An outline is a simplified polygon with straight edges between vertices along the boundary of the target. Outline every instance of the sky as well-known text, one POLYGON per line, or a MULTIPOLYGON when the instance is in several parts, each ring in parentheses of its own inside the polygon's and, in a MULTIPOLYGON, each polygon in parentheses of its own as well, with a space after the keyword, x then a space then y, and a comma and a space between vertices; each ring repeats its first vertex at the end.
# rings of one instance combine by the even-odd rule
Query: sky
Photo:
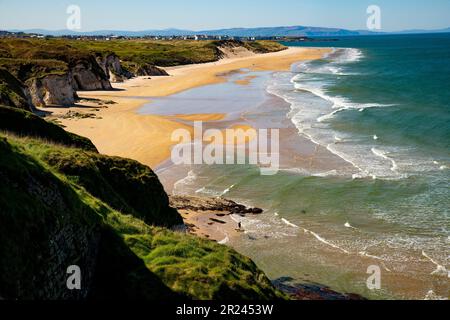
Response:
POLYGON ((450 27, 450 0, 221 0, 166 0, 162 1, 148 0, 0 0, 0 29, 6 30, 38 28, 52 30, 66 29, 66 23, 69 16, 66 12, 68 5, 78 5, 81 10, 81 31, 106 30, 131 30, 135 31, 172 28, 195 30, 204 30, 237 27, 264 27, 300 25, 322 27, 336 27, 350 29, 365 29, 368 16, 366 10, 369 5, 378 5, 381 10, 381 23, 382 31, 396 31, 408 29, 437 29, 450 27))

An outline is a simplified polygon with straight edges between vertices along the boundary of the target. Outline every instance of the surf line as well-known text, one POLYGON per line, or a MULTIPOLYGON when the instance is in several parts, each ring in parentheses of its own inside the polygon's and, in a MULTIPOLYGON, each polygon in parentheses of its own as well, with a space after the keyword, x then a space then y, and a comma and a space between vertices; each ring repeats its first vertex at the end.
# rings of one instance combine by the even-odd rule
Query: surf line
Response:
POLYGON ((441 265, 432 258, 424 251, 422 251, 422 255, 426 258, 437 267, 436 270, 431 273, 431 275, 444 275, 448 276, 449 279, 450 277, 450 271, 445 268, 445 267, 441 265))
POLYGON ((317 240, 329 246, 339 250, 345 253, 346 254, 351 254, 350 252, 326 240, 316 233, 312 231, 296 225, 284 218, 280 219, 286 224, 292 227, 302 229, 305 234, 310 234, 314 236, 317 240))

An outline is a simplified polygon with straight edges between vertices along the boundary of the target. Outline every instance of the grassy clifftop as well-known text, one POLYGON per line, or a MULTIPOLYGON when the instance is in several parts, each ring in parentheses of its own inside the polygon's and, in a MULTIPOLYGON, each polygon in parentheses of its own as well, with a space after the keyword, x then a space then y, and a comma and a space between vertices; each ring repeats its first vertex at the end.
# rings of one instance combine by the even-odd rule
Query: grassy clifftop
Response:
POLYGON ((29 139, 21 139, 21 145, 26 151, 45 163, 54 171, 62 174, 75 184, 83 188, 92 195, 110 206, 116 210, 130 214, 142 220, 147 224, 168 227, 183 224, 183 220, 175 209, 170 208, 168 197, 154 172, 150 168, 132 160, 115 157, 111 157, 79 149, 49 144, 42 144, 39 140, 29 139))
POLYGON ((217 61, 224 55, 220 49, 224 46, 243 47, 255 53, 266 53, 282 50, 286 48, 279 43, 267 41, 246 42, 234 41, 183 41, 179 40, 169 41, 134 40, 90 41, 84 40, 53 39, 28 39, 0 38, 0 104, 3 104, 28 110, 33 110, 35 106, 58 105, 68 106, 73 104, 77 98, 76 90, 112 90, 111 81, 118 82, 137 76, 162 76, 168 74, 155 66, 160 66, 164 67, 217 61))
MULTIPOLYGON (((52 59, 69 63, 84 58, 89 54, 104 56, 114 53, 126 64, 146 64, 162 66, 161 67, 217 61, 220 56, 218 48, 227 41, 198 41, 176 40, 171 41, 141 40, 82 41, 62 39, 43 40, 39 39, 0 39, 0 58, 9 59, 35 60, 52 59)), ((287 48, 277 42, 267 41, 241 42, 234 41, 238 44, 256 53, 266 53, 280 51, 287 48)))
POLYGON ((57 144, 75 147, 94 152, 97 152, 97 149, 89 139, 70 133, 66 131, 57 125, 46 121, 30 112, 14 108, 4 106, 0 106, 0 131, 7 131, 19 136, 26 136, 38 138, 57 144))
POLYGON ((0 296, 6 299, 259 299, 276 299, 284 297, 250 259, 242 256, 230 248, 182 233, 178 233, 166 228, 179 224, 181 219, 177 211, 169 207, 167 196, 152 170, 132 160, 105 156, 91 151, 69 147, 33 137, 22 137, 9 133, 2 133, 0 137, 0 250, 0 296), (79 291, 69 291, 66 287, 66 268, 71 265, 79 265, 82 271, 83 289, 79 291))

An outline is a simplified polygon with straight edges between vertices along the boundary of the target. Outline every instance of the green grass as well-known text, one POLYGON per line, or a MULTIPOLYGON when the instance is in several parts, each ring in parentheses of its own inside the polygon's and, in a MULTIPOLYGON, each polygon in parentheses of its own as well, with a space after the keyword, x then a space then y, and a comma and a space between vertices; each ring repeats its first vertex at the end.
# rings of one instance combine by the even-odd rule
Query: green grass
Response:
MULTIPOLYGON (((86 175, 94 175, 87 180, 109 184, 112 190, 123 199, 129 199, 101 171, 97 162, 100 156, 109 167, 108 157, 80 150, 47 143, 41 140, 0 135, 0 222, 0 251, 2 255, 0 262, 0 297, 30 299, 37 297, 46 298, 45 289, 48 284, 47 270, 53 270, 55 257, 51 249, 56 240, 52 237, 62 230, 79 230, 83 236, 75 241, 61 244, 65 252, 59 259, 76 259, 82 266, 97 258, 90 299, 177 299, 181 297, 193 299, 277 299, 286 297, 275 289, 267 278, 252 261, 229 248, 216 243, 147 224, 132 207, 130 212, 114 210, 115 203, 101 195, 93 196, 91 187, 82 182, 86 175), (88 240, 97 236, 101 236, 96 257, 87 257, 80 253, 88 240), (62 169, 61 159, 87 169, 75 176, 62 169)), ((147 181, 144 177, 151 172, 136 164, 138 170, 125 166, 127 172, 119 172, 117 177, 126 181, 128 177, 135 176, 134 186, 139 189, 138 185, 150 183, 159 188, 155 180, 147 181)), ((146 195, 164 206, 166 200, 163 195, 154 193, 146 195)), ((119 158, 110 158, 114 165, 119 158)), ((65 285, 58 282, 53 286, 65 285)))
POLYGON ((0 67, 0 104, 5 104, 17 108, 27 110, 31 110, 31 107, 26 96, 25 95, 23 89, 23 84, 13 76, 10 72, 5 69, 0 67))
POLYGON ((36 78, 40 78, 44 77, 48 75, 62 75, 67 74, 68 70, 67 64, 61 61, 54 59, 28 59, 0 58, 0 68, 3 68, 7 70, 18 79, 24 82, 31 79, 36 78))
POLYGON ((106 203, 116 210, 129 213, 141 219, 150 225, 170 227, 184 223, 176 210, 169 207, 169 200, 158 178, 152 170, 136 161, 122 158, 105 156, 97 153, 57 145, 45 144, 33 139, 21 139, 21 144, 28 153, 48 164, 52 169, 64 175, 74 183, 82 187, 95 197, 106 203))
POLYGON ((48 74, 59 74, 66 73, 68 69, 72 68, 79 64, 83 64, 87 67, 91 68, 94 73, 106 79, 106 76, 101 68, 97 63, 93 52, 72 46, 73 41, 58 39, 20 39, 0 38, 0 66, 3 64, 11 73, 22 71, 22 74, 17 74, 21 81, 25 81, 33 77, 42 77, 48 74))
POLYGON ((175 291, 197 299, 212 299, 223 300, 236 298, 249 300, 254 299, 275 299, 284 297, 274 289, 267 278, 250 259, 243 256, 231 249, 211 241, 206 241, 189 235, 177 234, 161 228, 153 228, 146 232, 135 232, 124 235, 127 244, 145 263, 150 270, 163 279, 165 283, 175 291))
MULTIPOLYGON (((68 63, 84 58, 90 54, 104 57, 114 52, 123 61, 125 66, 130 65, 140 65, 149 64, 163 67, 217 61, 221 55, 217 47, 226 42, 216 41, 190 41, 178 40, 168 41, 146 40, 122 40, 100 41, 56 39, 45 40, 41 39, 0 39, 0 58, 9 58, 30 60, 43 59, 54 59, 68 63)), ((254 42, 244 42, 240 44, 255 52, 264 53, 279 51, 287 48, 276 42, 268 41, 256 41, 254 42)))
POLYGON ((287 47, 286 47, 281 44, 277 42, 271 41, 261 40, 263 41, 258 41, 246 42, 245 45, 248 49, 257 53, 268 53, 281 51, 287 49, 287 47))
POLYGON ((0 106, 0 131, 6 131, 21 136, 26 136, 39 138, 53 143, 76 147, 97 153, 97 150, 90 140, 86 138, 67 132, 62 128, 35 115, 33 113, 15 108, 0 106))
POLYGON ((136 40, 88 41, 61 39, 24 39, 0 38, 0 103, 24 109, 31 109, 22 91, 20 82, 25 83, 32 79, 43 78, 49 75, 65 75, 76 66, 83 65, 86 69, 90 69, 100 79, 107 81, 108 77, 98 63, 96 58, 103 58, 114 53, 120 58, 123 70, 138 74, 138 70, 151 66, 159 66, 164 67, 211 62, 219 60, 222 54, 218 47, 223 45, 242 46, 256 53, 265 53, 283 50, 287 48, 276 42, 266 41, 245 42, 229 41, 184 41, 180 40, 168 41, 136 40))

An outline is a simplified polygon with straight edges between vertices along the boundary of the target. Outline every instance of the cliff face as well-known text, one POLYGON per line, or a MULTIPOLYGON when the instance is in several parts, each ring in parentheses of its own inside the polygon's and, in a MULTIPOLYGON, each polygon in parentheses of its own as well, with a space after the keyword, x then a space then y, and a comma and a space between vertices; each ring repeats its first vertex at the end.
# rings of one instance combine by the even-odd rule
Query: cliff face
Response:
POLYGON ((128 212, 150 225, 170 227, 183 224, 183 220, 176 210, 170 207, 168 197, 156 174, 149 168, 135 161, 116 157, 110 157, 99 154, 87 153, 74 150, 69 153, 53 148, 47 148, 42 158, 57 171, 69 177, 76 179, 78 184, 83 187, 91 194, 121 212, 128 212))
POLYGON ((122 82, 126 79, 132 79, 135 75, 127 70, 123 68, 120 60, 118 56, 112 53, 105 56, 106 57, 100 56, 97 57, 97 61, 111 82, 116 83, 122 82))
POLYGON ((57 125, 46 121, 30 112, 14 108, 4 106, 0 106, 0 131, 4 132, 5 131, 20 136, 25 136, 44 140, 56 144, 79 148, 84 150, 97 153, 97 149, 89 139, 68 132, 57 125))
POLYGON ((0 142, 0 176, 2 183, 0 187, 0 250, 2 254, 0 261, 0 269, 3 274, 0 278, 0 295, 7 299, 81 299, 86 297, 91 287, 93 272, 100 234, 99 220, 88 205, 73 201, 78 197, 76 192, 57 178, 34 159, 18 151, 3 139, 0 142), (79 291, 71 291, 66 288, 66 271, 69 266, 77 263, 84 270, 85 286, 79 291))
POLYGON ((4 69, 0 68, 0 104, 7 105, 24 110, 33 111, 34 109, 33 103, 28 88, 20 81, 14 77, 11 73, 4 69))
POLYGON ((148 168, 130 160, 106 157, 76 149, 47 144, 40 140, 26 139, 8 136, 7 140, 0 136, 0 253, 0 296, 7 300, 24 299, 62 300, 71 299, 148 299, 161 300, 185 298, 193 299, 276 299, 284 297, 250 259, 243 257, 228 247, 156 226, 154 224, 172 226, 179 222, 170 218, 179 214, 169 210, 168 199, 157 179, 148 168), (81 290, 68 290, 66 283, 68 277, 67 268, 75 264, 81 268, 82 283, 81 290), (151 198, 151 202, 137 203, 131 192, 137 197, 151 198))
POLYGON ((70 73, 66 74, 60 75, 49 75, 42 78, 35 78, 27 81, 28 90, 32 99, 33 104, 39 107, 43 107, 51 105, 70 106, 74 104, 77 98, 78 98, 72 81, 72 77, 70 73))
POLYGON ((137 67, 136 71, 136 75, 139 76, 169 76, 169 74, 164 70, 153 65, 148 64, 144 64, 137 67))
POLYGON ((80 60, 75 63, 70 68, 73 78, 74 89, 77 90, 110 90, 113 89, 107 76, 103 70, 98 64, 95 58, 92 56, 87 59, 80 60))

